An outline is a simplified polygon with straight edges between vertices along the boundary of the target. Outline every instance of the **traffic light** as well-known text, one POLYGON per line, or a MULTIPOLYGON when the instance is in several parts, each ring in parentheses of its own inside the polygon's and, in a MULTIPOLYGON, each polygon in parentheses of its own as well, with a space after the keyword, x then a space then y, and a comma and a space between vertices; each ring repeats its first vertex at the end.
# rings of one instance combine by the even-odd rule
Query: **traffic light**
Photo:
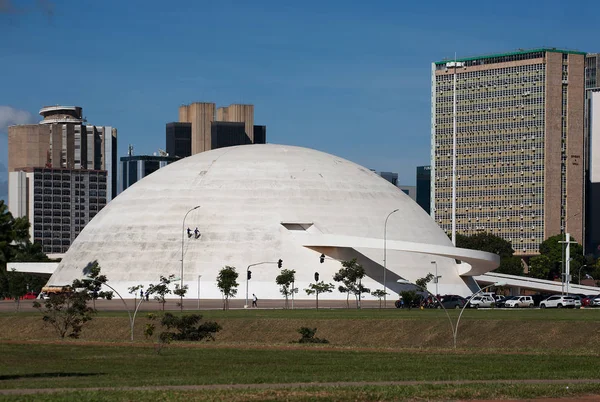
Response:
POLYGON ((314 275, 315 282, 318 282, 319 280, 319 273, 317 272, 315 272, 314 275))
POLYGON ((280 259, 278 261, 278 268, 282 268, 282 265, 283 261, 284 260, 280 259))
POLYGON ((320 263, 324 263, 325 257, 324 253, 323 255, 322 253, 320 256, 320 263))
POLYGON ((247 279, 250 280, 251 278, 252 273, 249 269, 247 272, 247 279))

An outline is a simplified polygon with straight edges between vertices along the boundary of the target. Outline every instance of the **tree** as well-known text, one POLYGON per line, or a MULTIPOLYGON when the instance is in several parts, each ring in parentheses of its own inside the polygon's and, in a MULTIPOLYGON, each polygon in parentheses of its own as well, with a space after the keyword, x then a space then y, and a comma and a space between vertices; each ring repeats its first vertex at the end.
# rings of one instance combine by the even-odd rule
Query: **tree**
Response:
POLYGON ((550 270, 551 264, 550 259, 545 255, 541 254, 536 256, 531 257, 529 263, 529 276, 536 278, 543 279, 548 279, 550 274, 550 270))
POLYGON ((84 266, 83 272, 86 277, 80 280, 73 281, 76 289, 80 288, 84 289, 88 292, 93 303, 94 311, 96 308, 95 301, 99 298, 103 298, 107 300, 111 300, 113 296, 113 291, 103 291, 102 287, 108 280, 106 276, 101 274, 101 268, 96 259, 85 267, 84 266))
MULTIPOLYGON (((559 241, 564 241, 566 236, 560 234, 551 237, 543 241, 540 245, 539 250, 540 254, 544 255, 548 258, 549 270, 548 279, 560 278, 562 271, 563 250, 567 246, 563 243, 559 243, 559 241)), ((583 247, 577 243, 572 243, 570 246, 570 257, 572 258, 570 266, 571 272, 576 272, 580 267, 586 263, 583 254, 583 247)), ((572 235, 570 240, 574 240, 572 235)))
POLYGON ((309 288, 305 289, 305 292, 309 295, 315 294, 316 296, 316 308, 318 311, 319 305, 319 294, 324 293, 331 293, 335 286, 334 285, 330 283, 326 283, 322 281, 315 284, 311 283, 309 284, 309 288))
POLYGON ((20 301, 21 297, 25 295, 28 291, 28 286, 27 282, 26 277, 23 273, 17 272, 13 269, 12 271, 7 273, 8 286, 8 290, 7 295, 15 300, 16 307, 17 313, 20 308, 20 301))
MULTIPOLYGON (((41 304, 37 301, 32 305, 42 313, 44 322, 50 324, 62 340, 67 337, 74 338, 78 338, 85 323, 91 320, 95 310, 86 304, 91 298, 89 293, 85 289, 80 291, 65 292, 52 295, 41 304)), ((77 281, 73 281, 72 289, 76 289, 77 281)))
POLYGON ((357 262, 356 258, 349 261, 342 261, 342 267, 333 277, 334 281, 344 283, 337 288, 342 293, 347 293, 347 305, 349 309, 348 299, 350 294, 354 294, 358 308, 360 308, 360 298, 362 297, 362 293, 368 293, 370 290, 362 285, 361 281, 365 274, 364 268, 357 262))
POLYGON ((514 251, 510 242, 498 236, 486 232, 482 232, 471 236, 457 234, 456 241, 456 246, 462 248, 484 251, 496 254, 500 257, 500 266, 493 271, 495 272, 516 275, 523 275, 523 267, 519 257, 513 257, 514 251))
POLYGON ((420 297, 415 290, 408 290, 406 291, 401 291, 400 294, 404 302, 404 306, 407 306, 410 310, 414 304, 419 298, 420 297))
POLYGON ((183 311, 183 298, 187 292, 188 290, 188 285, 184 285, 183 287, 179 286, 181 285, 177 283, 175 285, 175 289, 173 292, 175 295, 180 297, 180 302, 178 303, 180 307, 180 311, 183 311))
POLYGON ((224 303, 223 310, 229 310, 229 299, 237 294, 237 286, 239 286, 237 279, 239 274, 236 271, 236 267, 226 266, 220 270, 217 279, 217 286, 220 290, 223 296, 224 303))
POLYGON ((288 309, 288 300, 289 296, 293 294, 297 289, 294 288, 293 285, 295 281, 295 270, 282 269, 280 273, 276 278, 276 282, 280 287, 280 292, 285 298, 285 308, 288 309))
POLYGON ((428 283, 430 283, 432 279, 433 280, 435 276, 431 273, 428 273, 425 277, 417 279, 415 282, 415 284, 420 291, 423 292, 428 292, 427 287, 428 283))
POLYGON ((162 304, 162 309, 164 312, 166 300, 166 295, 173 293, 169 287, 175 277, 173 274, 166 277, 161 275, 159 283, 155 285, 151 283, 148 288, 148 294, 153 296, 153 298, 162 304))
POLYGON ((379 309, 381 309, 382 303, 382 298, 389 294, 388 293, 381 289, 377 289, 379 290, 372 291, 371 294, 373 296, 377 297, 379 300, 379 309))
POLYGON ((297 328, 297 332, 301 334, 301 339, 297 342, 300 343, 321 343, 325 344, 330 342, 328 340, 315 337, 316 332, 317 328, 302 327, 298 329, 297 328))

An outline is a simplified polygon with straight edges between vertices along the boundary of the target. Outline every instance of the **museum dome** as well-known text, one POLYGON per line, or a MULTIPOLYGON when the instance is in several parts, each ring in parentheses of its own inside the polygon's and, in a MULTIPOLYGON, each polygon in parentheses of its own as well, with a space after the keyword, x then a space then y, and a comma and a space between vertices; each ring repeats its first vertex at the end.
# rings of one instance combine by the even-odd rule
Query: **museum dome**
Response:
MULTIPOLYGON (((408 242, 446 249, 453 246, 447 236, 421 207, 398 188, 368 169, 334 155, 302 147, 266 144, 222 148, 197 154, 168 165, 137 182, 114 199, 91 220, 72 244, 49 282, 55 284, 69 283, 82 275, 82 270, 89 262, 97 260, 112 286, 124 294, 130 285, 157 283, 160 275, 180 275, 183 243, 183 279, 190 288, 189 295, 195 297, 200 274, 202 278, 202 298, 221 298, 215 283, 219 270, 226 265, 235 266, 240 274, 240 293, 243 293, 246 267, 255 263, 270 262, 253 268, 251 284, 262 299, 281 297, 274 279, 279 270, 272 262, 282 259, 284 268, 296 270, 296 285, 300 290, 296 298, 309 298, 303 291, 313 279, 314 272, 319 270, 322 280, 329 282, 340 266, 339 260, 357 257, 366 268, 368 277, 364 281, 373 289, 382 288, 384 222, 391 212, 398 209, 387 221, 387 287, 397 291, 396 279, 403 278, 413 281, 433 270, 431 254, 393 250, 392 243, 408 242), (192 232, 197 228, 201 236, 187 236, 188 227, 192 232), (322 252, 329 257, 322 265, 318 260, 322 252), (351 246, 344 245, 349 238, 351 246)), ((469 290, 453 258, 434 257, 443 276, 439 286, 466 294, 469 290)), ((336 292, 325 297, 343 300, 347 297, 336 292)))

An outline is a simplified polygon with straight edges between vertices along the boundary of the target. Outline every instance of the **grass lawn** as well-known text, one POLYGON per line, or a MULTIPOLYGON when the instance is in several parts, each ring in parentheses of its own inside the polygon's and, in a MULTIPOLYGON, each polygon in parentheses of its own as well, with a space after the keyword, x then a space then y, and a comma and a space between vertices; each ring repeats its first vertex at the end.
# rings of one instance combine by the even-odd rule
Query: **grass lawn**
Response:
POLYGON ((501 353, 414 351, 357 351, 318 347, 301 348, 295 345, 279 348, 187 347, 169 346, 158 355, 150 346, 98 346, 76 342, 66 342, 66 344, 2 344, 2 364, 0 368, 0 388, 94 387, 172 385, 289 383, 352 381, 397 381, 543 379, 600 379, 600 361, 596 355, 523 353, 501 353))

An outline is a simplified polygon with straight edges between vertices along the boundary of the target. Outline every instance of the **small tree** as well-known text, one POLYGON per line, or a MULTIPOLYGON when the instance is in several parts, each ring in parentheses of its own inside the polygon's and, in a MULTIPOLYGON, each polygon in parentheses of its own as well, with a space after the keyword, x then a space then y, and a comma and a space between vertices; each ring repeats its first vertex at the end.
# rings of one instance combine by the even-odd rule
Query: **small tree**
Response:
POLYGON ((384 298, 384 296, 390 294, 386 292, 383 290, 379 289, 374 291, 373 292, 372 290, 371 295, 377 297, 379 300, 379 309, 381 309, 382 305, 382 298, 384 298))
POLYGON ((223 296, 224 303, 223 310, 229 310, 229 298, 234 297, 237 293, 237 288, 238 284, 237 279, 239 274, 236 271, 236 267, 226 266, 220 270, 217 279, 217 286, 220 290, 223 296))
POLYGON ((7 296, 14 299, 17 313, 20 309, 20 301, 21 297, 27 293, 28 289, 26 278, 23 273, 17 272, 14 269, 7 273, 7 296))
POLYGON ((280 290, 281 294, 285 297, 285 308, 288 309, 288 300, 289 296, 293 294, 296 289, 294 289, 293 285, 295 281, 295 270, 283 269, 280 274, 276 278, 276 283, 280 286, 280 290))
POLYGON ((309 295, 315 294, 316 296, 316 308, 318 311, 319 305, 319 294, 324 293, 331 293, 335 286, 334 285, 330 283, 326 283, 322 281, 315 284, 311 283, 309 284, 309 288, 305 289, 305 292, 309 295))
POLYGON ((297 330, 297 332, 301 334, 301 339, 297 342, 300 343, 321 343, 325 344, 330 342, 329 341, 325 339, 317 338, 315 336, 317 330, 316 328, 302 327, 297 330))
POLYGON ((111 300, 113 296, 113 291, 102 291, 102 287, 108 280, 106 276, 101 274, 101 268, 96 260, 86 266, 83 270, 84 275, 86 275, 85 279, 73 281, 74 288, 81 288, 88 292, 93 302, 93 308, 96 309, 95 302, 97 298, 103 298, 107 300, 111 300))
POLYGON ((404 306, 408 306, 409 310, 413 307, 412 306, 416 301, 420 297, 415 290, 407 290, 409 291, 404 291, 400 292, 400 296, 401 296, 404 302, 404 306))
POLYGON ((358 264, 356 258, 349 261, 342 261, 342 268, 334 275, 333 279, 337 282, 341 282, 344 283, 337 288, 342 293, 347 293, 347 306, 349 309, 349 304, 348 299, 351 292, 356 297, 357 308, 360 308, 360 300, 362 296, 362 293, 368 293, 371 291, 362 285, 361 281, 365 275, 365 271, 362 265, 358 264))
POLYGON ((420 291, 424 292, 428 292, 427 287, 428 283, 430 283, 432 279, 433 280, 435 276, 431 273, 428 273, 425 277, 417 279, 415 282, 415 284, 420 291))
POLYGON ((157 285, 151 284, 149 285, 148 290, 149 295, 153 295, 153 298, 162 304, 162 310, 165 311, 166 295, 173 293, 169 287, 173 281, 175 277, 174 275, 170 275, 167 277, 160 275, 160 281, 157 285))
POLYGON ((180 303, 179 301, 180 311, 183 311, 183 298, 187 292, 188 290, 188 285, 184 285, 182 288, 179 283, 175 283, 175 290, 172 292, 176 295, 180 297, 180 303))
MULTIPOLYGON (((85 289, 80 291, 66 292, 52 295, 41 304, 37 301, 32 305, 43 314, 43 321, 51 325, 54 329, 62 340, 67 336, 73 338, 78 338, 82 330, 84 324, 92 319, 92 315, 96 311, 86 305, 91 297, 85 289)), ((73 289, 76 289, 76 280, 73 284, 73 289)))

